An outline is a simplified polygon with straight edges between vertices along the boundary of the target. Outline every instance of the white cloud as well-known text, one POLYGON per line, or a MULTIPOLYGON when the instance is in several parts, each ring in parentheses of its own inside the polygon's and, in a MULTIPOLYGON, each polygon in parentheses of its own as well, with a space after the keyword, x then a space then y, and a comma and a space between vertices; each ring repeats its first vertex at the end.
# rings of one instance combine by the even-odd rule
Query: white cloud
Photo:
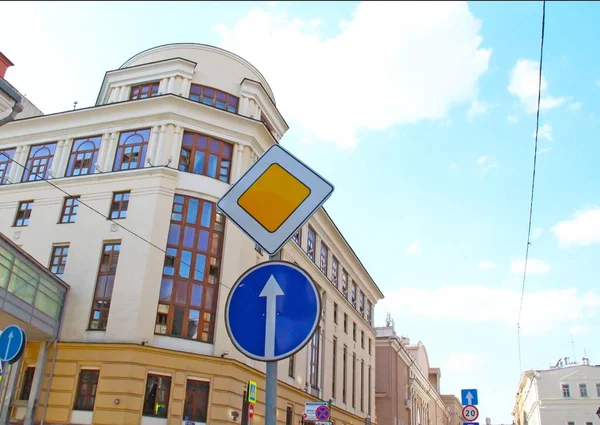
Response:
POLYGON ((589 327, 583 326, 579 324, 577 324, 570 327, 569 328, 569 333, 572 335, 577 335, 588 332, 589 331, 589 327))
POLYGON ((269 1, 268 0, 267 5, 272 8, 276 7, 278 2, 276 1, 269 1))
POLYGON ((538 239, 543 233, 543 229, 541 228, 535 228, 532 230, 531 239, 533 240, 538 239))
POLYGON ((476 116, 485 114, 488 110, 488 104, 481 102, 477 100, 474 100, 471 104, 470 108, 467 112, 467 117, 469 121, 473 120, 476 116))
POLYGON ((406 255, 413 255, 421 252, 422 251, 420 239, 416 239, 411 245, 406 248, 406 255))
POLYGON ((450 109, 457 104, 469 103, 477 98, 479 78, 487 71, 491 50, 482 48, 481 23, 470 11, 467 2, 430 3, 424 2, 362 2, 356 8, 349 22, 340 22, 341 33, 328 38, 322 36, 319 29, 309 24, 311 20, 292 17, 280 10, 254 9, 234 25, 218 25, 213 29, 221 35, 220 46, 244 57, 259 69, 272 86, 281 112, 296 129, 343 147, 353 147, 359 142, 358 133, 363 130, 384 130, 399 124, 446 118, 450 109))
POLYGON ((483 270, 488 270, 495 269, 497 268, 497 264, 486 260, 483 260, 479 262, 478 269, 483 270))
POLYGON ((518 122, 518 118, 514 115, 510 114, 507 118, 510 123, 516 123, 518 122))
MULTIPOLYGON (((527 266, 527 275, 538 275, 547 273, 551 268, 551 266, 541 260, 533 259, 528 259, 527 266)), ((512 261, 511 266, 511 272, 515 274, 523 274, 524 270, 525 261, 523 259, 520 259, 512 261)))
MULTIPOLYGON (((539 127, 538 132, 538 138, 541 139, 545 139, 549 141, 553 141, 552 130, 552 128, 550 124, 546 123, 539 127)), ((535 133, 534 131, 533 136, 535 139, 535 133)))
POLYGON ((488 156, 480 156, 476 161, 477 164, 487 173, 490 169, 497 168, 498 168, 499 164, 498 161, 497 161, 492 158, 488 156))
POLYGON ((482 356, 472 352, 468 352, 464 353, 451 353, 442 367, 442 373, 471 374, 477 373, 482 370, 486 362, 482 356))
POLYGON ((448 169, 453 170, 458 168, 458 164, 454 163, 452 165, 451 163, 448 167, 448 169))
MULTIPOLYGON (((518 315, 521 292, 521 287, 508 287, 494 288, 481 285, 449 285, 436 289, 410 288, 400 288, 387 292, 385 298, 377 305, 378 323, 382 323, 386 312, 390 311, 398 323, 402 323, 403 318, 409 317, 413 320, 428 320, 446 323, 450 326, 465 324, 473 325, 495 323, 503 325, 510 329, 514 329, 518 315)), ((581 293, 575 288, 532 291, 525 292, 521 321, 521 331, 526 335, 547 333, 556 326, 565 324, 569 325, 578 323, 588 313, 600 307, 600 295, 591 292, 581 293)))
POLYGON ((600 243, 600 207, 594 207, 574 214, 573 219, 561 221, 551 228, 552 231, 558 239, 560 244, 563 246, 580 245, 584 246, 596 243, 600 243))
MULTIPOLYGON (((527 112, 535 112, 537 108, 539 73, 539 62, 526 59, 519 59, 512 71, 508 89, 510 93, 518 97, 527 112)), ((546 80, 542 75, 541 88, 541 94, 540 109, 551 109, 562 105, 567 101, 567 97, 553 97, 548 94, 548 85, 546 80)))
POLYGON ((567 108, 568 108, 568 110, 573 112, 576 111, 580 110, 582 105, 582 102, 572 102, 574 103, 570 103, 567 108))

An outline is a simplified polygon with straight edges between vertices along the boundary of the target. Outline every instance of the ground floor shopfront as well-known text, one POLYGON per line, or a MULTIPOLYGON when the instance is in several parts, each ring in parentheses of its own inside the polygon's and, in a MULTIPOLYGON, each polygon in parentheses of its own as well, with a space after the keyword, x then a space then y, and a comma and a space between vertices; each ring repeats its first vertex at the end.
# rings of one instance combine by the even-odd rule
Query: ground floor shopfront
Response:
MULTIPOLYGON (((181 425, 187 419, 197 424, 228 424, 241 422, 244 393, 249 379, 258 383, 258 397, 251 425, 264 425, 264 375, 238 361, 131 344, 59 343, 48 347, 44 378, 35 411, 35 420, 50 424, 181 425)), ((278 423, 282 425, 301 425, 305 402, 317 400, 304 392, 280 381, 278 392, 278 423)), ((11 417, 18 421, 23 415, 27 402, 18 398, 27 398, 27 393, 40 348, 40 344, 30 343, 21 362, 21 372, 11 417)), ((364 419, 334 407, 332 417, 336 425, 361 425, 364 419)))

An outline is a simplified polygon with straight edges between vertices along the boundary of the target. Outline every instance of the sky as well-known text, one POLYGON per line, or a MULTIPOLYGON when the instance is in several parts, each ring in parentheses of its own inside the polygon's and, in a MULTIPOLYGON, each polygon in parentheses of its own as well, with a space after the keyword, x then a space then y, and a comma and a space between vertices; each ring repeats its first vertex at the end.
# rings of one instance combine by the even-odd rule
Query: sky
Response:
MULTIPOLYGON (((426 344, 431 364, 442 368, 441 392, 459 394, 461 388, 478 388, 481 418, 490 417, 495 424, 512 422, 511 414, 520 374, 517 327, 530 200, 542 2, 417 3, 337 2, 174 2, 38 3, 0 2, 4 17, 0 50, 15 63, 5 77, 46 114, 94 104, 105 71, 115 69, 136 53, 151 47, 172 42, 199 42, 223 47, 246 58, 262 72, 274 91, 278 107, 291 127, 281 143, 336 185, 336 190, 325 206, 386 296, 376 307, 376 325, 383 325, 388 312, 393 316, 397 333, 426 344)), ((600 302, 600 189, 597 164, 599 160, 600 58, 596 41, 600 38, 600 9, 595 2, 549 2, 547 6, 538 156, 530 252, 521 323, 521 369, 544 369, 563 356, 580 359, 586 353, 594 364, 600 364, 599 313, 600 302)))

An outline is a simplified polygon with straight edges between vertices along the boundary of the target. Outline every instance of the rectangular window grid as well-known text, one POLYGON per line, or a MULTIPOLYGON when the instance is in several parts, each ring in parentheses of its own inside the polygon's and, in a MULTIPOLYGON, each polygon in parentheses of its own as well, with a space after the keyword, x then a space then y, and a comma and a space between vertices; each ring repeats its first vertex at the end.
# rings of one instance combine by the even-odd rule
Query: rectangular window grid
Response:
POLYGON ((135 86, 131 88, 130 100, 134 100, 157 96, 159 91, 159 82, 150 82, 152 83, 147 83, 135 86))
POLYGON ((171 383, 171 377, 153 374, 148 374, 147 378, 144 401, 143 412, 143 416, 162 418, 167 418, 171 383))
POLYGON ((130 191, 125 191, 123 192, 115 192, 112 199, 110 213, 109 215, 110 219, 123 219, 127 217, 127 213, 130 196, 130 191))
POLYGON ((328 263, 329 251, 327 247, 324 243, 321 243, 320 258, 320 264, 319 264, 321 272, 326 276, 328 275, 327 271, 328 267, 328 263))
POLYGON ((231 166, 232 162, 233 145, 215 138, 201 134, 186 131, 184 133, 180 155, 179 170, 209 177, 228 183, 230 179, 231 166))
POLYGON ((13 225, 15 227, 23 227, 28 226, 34 202, 32 199, 27 201, 21 201, 19 204, 13 225))
POLYGON ((31 146, 22 179, 22 182, 38 181, 48 179, 52 165, 57 143, 55 142, 31 146))
POLYGON ((139 169, 144 167, 150 135, 150 128, 122 132, 119 137, 119 141, 116 153, 113 167, 113 171, 139 169))
POLYGON ((53 247, 51 256, 50 271, 62 279, 64 271, 66 265, 69 249, 69 245, 58 245, 53 247))
POLYGON ((0 150, 0 185, 3 185, 9 183, 8 178, 10 171, 12 163, 16 150, 15 148, 10 149, 0 150))
POLYGON ((75 401, 74 410, 93 411, 96 393, 99 377, 99 370, 80 370, 75 401))
POLYGON ((72 197, 65 197, 63 203, 60 220, 59 223, 63 224, 68 223, 75 223, 78 212, 79 203, 80 197, 78 196, 74 196, 72 197))
POLYGON ((311 261, 315 262, 315 254, 316 236, 315 232, 309 225, 308 229, 307 242, 307 254, 311 261))
POLYGON ((201 103, 234 113, 238 111, 239 98, 223 91, 211 87, 195 84, 191 84, 189 98, 197 102, 201 103))
POLYGON ((110 308, 114 283, 117 269, 120 250, 121 246, 120 242, 112 242, 110 243, 104 243, 97 278, 91 315, 89 325, 89 330, 105 330, 107 325, 108 316, 110 308))
POLYGON ((209 391, 209 383, 204 381, 192 380, 187 380, 184 405, 183 419, 195 422, 199 422, 206 423, 207 419, 207 415, 209 391))

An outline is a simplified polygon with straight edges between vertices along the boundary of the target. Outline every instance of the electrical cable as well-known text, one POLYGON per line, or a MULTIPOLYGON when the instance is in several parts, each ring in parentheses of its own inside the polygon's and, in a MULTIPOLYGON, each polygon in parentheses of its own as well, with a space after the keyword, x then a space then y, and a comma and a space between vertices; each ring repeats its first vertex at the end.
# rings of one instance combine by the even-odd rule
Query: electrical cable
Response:
POLYGON ((531 187, 531 192, 529 208, 528 225, 526 249, 521 292, 517 325, 518 352, 520 373, 522 373, 521 344, 520 332, 521 326, 521 322, 527 274, 527 269, 529 254, 529 250, 531 243, 531 233, 535 184, 536 171, 538 148, 538 143, 540 116, 541 93, 544 45, 545 29, 545 18, 546 0, 542 1, 542 21, 541 30, 540 53, 538 81, 538 96, 537 101, 536 124, 534 147, 533 163, 531 187))

